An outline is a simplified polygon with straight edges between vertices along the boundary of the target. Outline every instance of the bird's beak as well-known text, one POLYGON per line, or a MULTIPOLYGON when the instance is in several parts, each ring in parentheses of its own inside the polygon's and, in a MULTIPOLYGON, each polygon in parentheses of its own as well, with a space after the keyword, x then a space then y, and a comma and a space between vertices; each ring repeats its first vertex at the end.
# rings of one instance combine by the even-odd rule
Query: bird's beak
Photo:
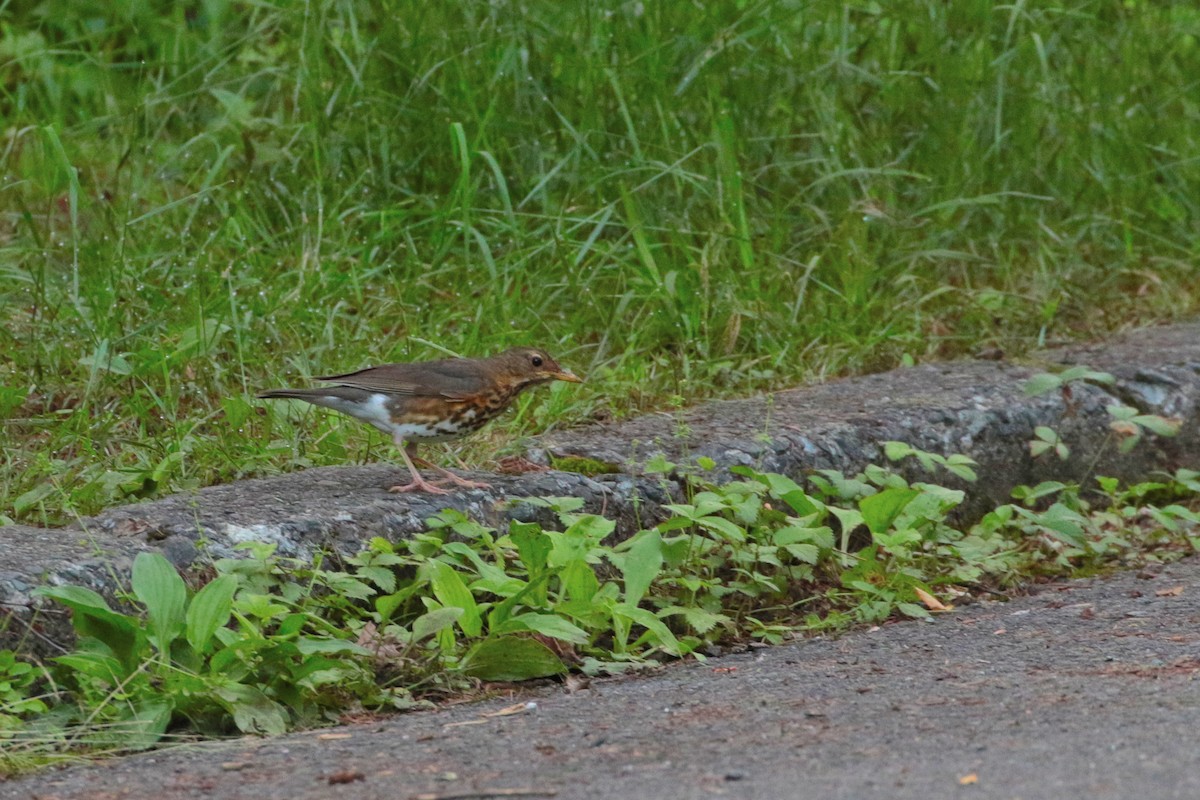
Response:
POLYGON ((557 380, 574 383, 582 383, 583 379, 576 375, 568 369, 563 368, 551 376, 557 380))

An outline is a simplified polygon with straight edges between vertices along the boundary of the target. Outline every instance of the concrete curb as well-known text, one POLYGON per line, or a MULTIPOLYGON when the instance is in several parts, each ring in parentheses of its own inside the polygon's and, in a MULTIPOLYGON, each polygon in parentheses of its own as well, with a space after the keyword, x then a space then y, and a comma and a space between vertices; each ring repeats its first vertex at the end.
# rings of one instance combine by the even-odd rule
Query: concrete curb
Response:
MULTIPOLYGON (((535 443, 529 457, 547 464, 552 457, 579 456, 620 465, 626 472, 592 478, 556 471, 518 476, 487 476, 495 487, 443 497, 388 494, 384 488, 400 476, 393 465, 327 468, 215 487, 112 510, 58 531, 12 526, 0 530, 0 646, 43 655, 60 650, 72 635, 64 612, 42 606, 29 594, 39 583, 82 583, 110 596, 139 550, 159 550, 182 570, 207 558, 231 555, 239 541, 273 541, 282 555, 305 557, 322 547, 353 554, 372 536, 399 538, 424 530, 424 520, 443 508, 455 508, 493 526, 510 519, 547 520, 547 510, 520 501, 521 497, 578 496, 588 510, 617 519, 619 534, 627 535, 659 519, 662 504, 679 491, 682 480, 640 477, 640 465, 657 453, 681 465, 707 455, 723 474, 739 463, 801 479, 819 468, 853 472, 882 459, 881 442, 895 439, 938 453, 963 453, 979 461, 979 483, 964 484, 944 474, 933 477, 940 483, 970 490, 964 513, 970 516, 1008 498, 1013 486, 1050 479, 1087 481, 1094 472, 1130 480, 1183 466, 1200 467, 1200 323, 1138 330, 1110 342, 1043 353, 1037 368, 996 362, 963 361, 916 367, 735 401, 712 402, 678 414, 653 414, 619 423, 553 434, 535 443), (1118 401, 1148 413, 1179 417, 1185 425, 1177 438, 1148 440, 1128 454, 1119 455, 1109 435, 1107 406, 1118 401), (1069 400, 1057 393, 1029 399, 1021 388, 1030 375, 1080 363, 1115 375, 1115 386, 1075 384, 1069 400), (1030 459, 1027 444, 1038 424, 1054 428, 1072 449, 1070 460, 1030 459)), ((912 466, 911 479, 929 479, 912 466)))

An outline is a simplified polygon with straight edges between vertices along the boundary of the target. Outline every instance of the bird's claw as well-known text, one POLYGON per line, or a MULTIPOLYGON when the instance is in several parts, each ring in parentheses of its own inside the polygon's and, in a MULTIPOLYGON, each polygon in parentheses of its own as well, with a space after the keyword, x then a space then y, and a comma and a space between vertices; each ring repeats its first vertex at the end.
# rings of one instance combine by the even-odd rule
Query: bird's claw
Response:
POLYGON ((442 495, 451 494, 452 492, 426 480, 422 479, 416 479, 406 484, 399 484, 388 488, 387 492, 394 493, 427 492, 426 493, 442 495))

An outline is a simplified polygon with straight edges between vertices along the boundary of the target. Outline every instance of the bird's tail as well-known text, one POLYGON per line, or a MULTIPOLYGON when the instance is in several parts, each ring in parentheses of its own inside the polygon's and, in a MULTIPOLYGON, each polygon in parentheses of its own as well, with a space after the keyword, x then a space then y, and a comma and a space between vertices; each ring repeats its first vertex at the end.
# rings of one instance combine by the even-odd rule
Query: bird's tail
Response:
POLYGON ((329 391, 310 389, 276 389, 262 392, 255 396, 259 399, 298 399, 312 402, 315 398, 329 394, 329 391))

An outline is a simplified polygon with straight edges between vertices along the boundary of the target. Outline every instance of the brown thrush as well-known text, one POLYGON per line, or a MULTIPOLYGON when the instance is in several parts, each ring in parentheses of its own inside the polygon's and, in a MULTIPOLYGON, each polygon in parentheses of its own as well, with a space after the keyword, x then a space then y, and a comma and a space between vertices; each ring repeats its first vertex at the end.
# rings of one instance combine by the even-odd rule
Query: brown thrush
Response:
POLYGON ((441 495, 449 492, 436 482, 427 481, 419 474, 414 461, 444 474, 448 483, 469 488, 481 488, 489 485, 466 480, 415 455, 417 441, 448 441, 475 431, 506 409, 524 389, 555 380, 582 382, 573 372, 559 366, 545 351, 533 348, 514 348, 484 359, 453 358, 417 363, 393 363, 345 374, 318 378, 336 384, 328 388, 270 390, 257 395, 262 399, 285 398, 298 399, 342 412, 371 425, 391 436, 412 476, 412 482, 391 487, 392 492, 424 491, 441 495))

